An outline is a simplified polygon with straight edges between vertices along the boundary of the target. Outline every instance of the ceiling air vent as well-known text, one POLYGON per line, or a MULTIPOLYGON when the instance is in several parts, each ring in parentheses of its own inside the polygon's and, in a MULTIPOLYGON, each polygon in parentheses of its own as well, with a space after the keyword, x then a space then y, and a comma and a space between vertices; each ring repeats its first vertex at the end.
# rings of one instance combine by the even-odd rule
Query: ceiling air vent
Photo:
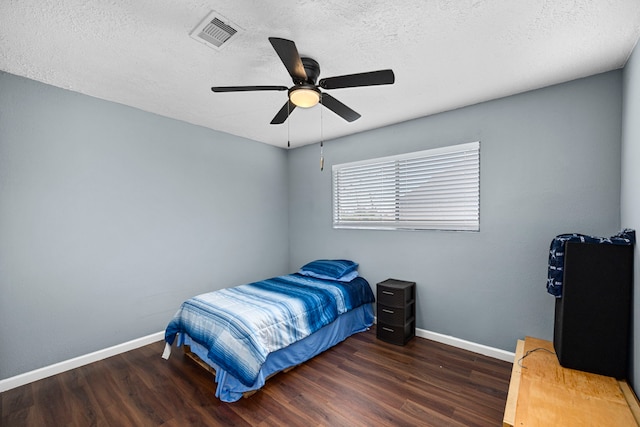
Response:
POLYGON ((241 33, 242 29, 229 21, 217 12, 211 11, 190 34, 191 37, 198 41, 203 43, 212 48, 220 50, 227 45, 241 33))

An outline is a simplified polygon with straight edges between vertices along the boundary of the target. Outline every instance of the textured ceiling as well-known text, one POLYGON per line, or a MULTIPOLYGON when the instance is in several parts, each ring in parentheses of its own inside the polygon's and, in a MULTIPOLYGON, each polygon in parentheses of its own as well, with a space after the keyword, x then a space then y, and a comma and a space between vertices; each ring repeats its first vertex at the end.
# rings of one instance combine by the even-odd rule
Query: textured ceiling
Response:
POLYGON ((0 70, 74 91, 284 148, 289 137, 293 147, 326 140, 623 67, 640 35, 640 0, 481 0, 355 1, 332 0, 270 1, 225 0, 208 1, 186 0, 0 0, 0 70), (285 125, 268 124, 286 100, 286 92, 211 93, 211 85, 292 85, 291 80, 267 38, 272 36, 294 40, 301 55, 312 57, 321 64, 320 78, 387 68, 395 70, 395 85, 330 90, 331 94, 363 116, 350 124, 321 106, 295 110, 285 125), (212 9, 242 29, 223 50, 215 50, 189 37, 190 32, 212 9))

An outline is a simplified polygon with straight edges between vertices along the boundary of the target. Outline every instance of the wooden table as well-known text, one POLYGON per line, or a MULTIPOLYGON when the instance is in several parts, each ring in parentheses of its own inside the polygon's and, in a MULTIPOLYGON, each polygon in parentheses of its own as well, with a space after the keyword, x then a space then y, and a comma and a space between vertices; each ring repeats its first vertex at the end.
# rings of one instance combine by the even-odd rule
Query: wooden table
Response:
POLYGON ((613 426, 620 427, 640 425, 640 406, 636 397, 626 381, 619 381, 614 378, 566 368, 560 366, 551 342, 527 336, 524 341, 518 340, 503 422, 504 427, 524 426, 528 427, 571 426, 613 426))

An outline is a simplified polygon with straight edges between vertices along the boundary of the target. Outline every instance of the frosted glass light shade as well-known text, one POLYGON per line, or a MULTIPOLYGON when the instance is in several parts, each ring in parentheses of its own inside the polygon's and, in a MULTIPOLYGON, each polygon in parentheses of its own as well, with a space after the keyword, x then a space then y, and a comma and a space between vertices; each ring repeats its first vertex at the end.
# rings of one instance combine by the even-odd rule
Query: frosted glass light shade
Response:
POLYGON ((318 90, 314 88, 298 88, 291 91, 289 95, 290 101, 298 107, 309 108, 314 106, 319 103, 320 98, 320 94, 318 90))

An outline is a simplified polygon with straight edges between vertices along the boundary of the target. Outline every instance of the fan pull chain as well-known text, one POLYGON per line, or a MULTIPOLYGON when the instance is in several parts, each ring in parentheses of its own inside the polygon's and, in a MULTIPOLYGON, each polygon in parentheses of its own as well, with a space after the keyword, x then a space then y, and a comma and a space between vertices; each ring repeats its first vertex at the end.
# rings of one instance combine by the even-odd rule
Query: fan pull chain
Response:
POLYGON ((287 147, 290 148, 290 121, 289 114, 290 116, 289 105, 289 100, 287 100, 287 147))
POLYGON ((321 96, 321 101, 320 116, 321 114, 320 127, 321 138, 320 145, 320 171, 323 171, 324 166, 323 145, 323 109, 322 98, 321 96))

